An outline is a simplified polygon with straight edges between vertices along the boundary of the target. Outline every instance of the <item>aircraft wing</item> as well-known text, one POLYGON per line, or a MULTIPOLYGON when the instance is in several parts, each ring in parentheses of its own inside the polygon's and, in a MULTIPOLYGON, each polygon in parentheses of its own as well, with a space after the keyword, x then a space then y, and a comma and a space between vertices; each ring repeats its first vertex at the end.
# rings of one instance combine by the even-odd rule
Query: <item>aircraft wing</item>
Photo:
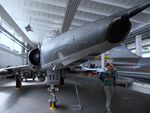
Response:
POLYGON ((150 73, 146 73, 144 72, 145 73, 141 72, 132 71, 134 72, 126 71, 117 71, 118 75, 125 77, 132 78, 136 79, 143 82, 150 83, 150 73))
POLYGON ((15 66, 3 68, 0 68, 0 79, 2 77, 13 76, 13 73, 17 71, 25 70, 30 69, 30 66, 28 65, 21 65, 19 66, 15 66))
POLYGON ((25 69, 29 68, 29 65, 18 65, 20 66, 15 66, 3 68, 0 68, 0 72, 4 70, 12 70, 25 69))
POLYGON ((143 58, 134 54, 123 44, 122 44, 118 46, 112 49, 111 48, 110 55, 110 59, 112 59, 114 65, 121 66, 138 66, 138 63, 137 63, 139 59, 143 58))
POLYGON ((150 82, 150 66, 149 61, 150 63, 150 58, 143 58, 132 53, 126 46, 122 44, 123 45, 118 46, 114 48, 110 51, 110 58, 112 58, 113 62, 113 63, 116 67, 118 71, 117 71, 119 76, 129 77, 130 78, 134 78, 141 81, 146 82, 150 82))
POLYGON ((110 58, 116 59, 117 58, 141 58, 141 57, 134 54, 123 44, 122 44, 118 46, 113 48, 112 50, 111 48, 110 54, 110 58), (119 54, 118 55, 118 53, 119 53, 119 54))

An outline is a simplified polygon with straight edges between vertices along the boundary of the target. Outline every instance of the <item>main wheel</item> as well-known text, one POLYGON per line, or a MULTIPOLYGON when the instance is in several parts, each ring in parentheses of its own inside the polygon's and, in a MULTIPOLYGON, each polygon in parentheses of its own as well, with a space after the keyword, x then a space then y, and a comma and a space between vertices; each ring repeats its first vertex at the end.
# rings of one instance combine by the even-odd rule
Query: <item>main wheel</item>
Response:
POLYGON ((45 76, 38 76, 38 80, 41 82, 44 82, 45 80, 45 76))
POLYGON ((16 88, 19 89, 22 87, 21 81, 18 77, 16 80, 16 88))
POLYGON ((64 86, 64 77, 60 77, 60 86, 64 86))

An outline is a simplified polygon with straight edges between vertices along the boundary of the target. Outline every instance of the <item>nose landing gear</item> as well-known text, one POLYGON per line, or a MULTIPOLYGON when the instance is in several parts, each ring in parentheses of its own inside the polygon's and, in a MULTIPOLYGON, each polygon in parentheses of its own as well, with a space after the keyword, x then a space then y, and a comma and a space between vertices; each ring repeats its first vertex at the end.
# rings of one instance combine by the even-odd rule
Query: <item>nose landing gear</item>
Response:
POLYGON ((48 102, 49 102, 49 109, 51 110, 55 110, 56 108, 56 103, 57 101, 56 96, 56 92, 58 89, 54 86, 56 85, 51 84, 49 88, 48 89, 49 93, 50 91, 50 98, 48 102))
POLYGON ((56 91, 60 90, 59 89, 59 86, 62 85, 64 85, 64 80, 63 75, 61 78, 61 71, 59 70, 47 70, 47 82, 50 87, 48 88, 48 92, 50 92, 50 99, 48 100, 49 104, 49 109, 51 110, 55 110, 57 106, 56 103, 57 102, 56 91))

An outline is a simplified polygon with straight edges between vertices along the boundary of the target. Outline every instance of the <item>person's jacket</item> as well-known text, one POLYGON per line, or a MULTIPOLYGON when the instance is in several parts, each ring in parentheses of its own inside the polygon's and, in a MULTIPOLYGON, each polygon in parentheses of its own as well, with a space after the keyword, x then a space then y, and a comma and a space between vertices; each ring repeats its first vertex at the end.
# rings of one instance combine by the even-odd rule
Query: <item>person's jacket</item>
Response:
POLYGON ((116 70, 110 71, 109 72, 106 68, 104 71, 105 72, 101 72, 99 78, 103 83, 104 86, 112 86, 112 85, 116 86, 116 77, 115 73, 116 75, 116 70))

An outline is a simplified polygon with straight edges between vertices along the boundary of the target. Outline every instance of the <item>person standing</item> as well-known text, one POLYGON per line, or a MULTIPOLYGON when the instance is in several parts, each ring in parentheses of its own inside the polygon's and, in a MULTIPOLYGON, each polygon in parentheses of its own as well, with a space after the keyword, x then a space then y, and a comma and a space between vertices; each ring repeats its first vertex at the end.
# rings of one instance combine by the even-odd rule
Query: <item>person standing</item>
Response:
POLYGON ((114 87, 116 84, 116 79, 115 75, 116 71, 114 68, 114 67, 111 63, 107 63, 105 67, 104 72, 101 72, 100 76, 100 80, 101 79, 103 83, 104 89, 106 96, 106 107, 107 113, 112 113, 111 110, 111 101, 113 93, 114 87))

